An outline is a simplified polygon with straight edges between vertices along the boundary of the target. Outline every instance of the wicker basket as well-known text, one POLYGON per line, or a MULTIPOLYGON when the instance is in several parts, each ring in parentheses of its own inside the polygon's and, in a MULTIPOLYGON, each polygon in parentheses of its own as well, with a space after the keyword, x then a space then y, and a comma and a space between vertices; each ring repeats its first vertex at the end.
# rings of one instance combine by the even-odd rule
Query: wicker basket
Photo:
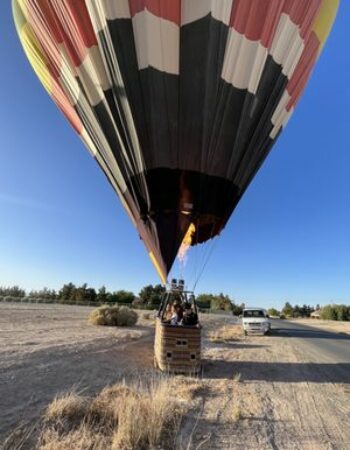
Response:
POLYGON ((156 320, 155 343, 155 366, 164 371, 179 373, 195 374, 199 372, 201 368, 201 329, 200 325, 192 326, 176 326, 165 323, 158 317, 156 320))

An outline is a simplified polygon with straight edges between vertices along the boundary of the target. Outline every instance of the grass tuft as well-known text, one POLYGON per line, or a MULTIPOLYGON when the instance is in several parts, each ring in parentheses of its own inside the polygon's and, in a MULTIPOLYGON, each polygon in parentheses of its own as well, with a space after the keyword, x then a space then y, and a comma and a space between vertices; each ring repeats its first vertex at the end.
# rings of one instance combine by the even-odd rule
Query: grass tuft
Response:
POLYGON ((74 392, 70 392, 61 396, 57 396, 49 405, 46 410, 44 417, 46 421, 53 421, 76 420, 80 420, 87 413, 89 406, 89 399, 74 392))
POLYGON ((161 448, 166 449, 173 448, 174 440, 179 429, 181 420, 187 413, 192 404, 201 382, 183 377, 173 377, 149 375, 128 383, 123 382, 104 389, 94 398, 73 393, 69 393, 56 398, 46 409, 42 426, 36 450, 138 450, 161 448))
POLYGON ((82 423, 77 429, 65 434, 63 434, 53 429, 47 429, 42 433, 40 446, 36 449, 41 450, 84 450, 88 449, 95 450, 105 450, 110 448, 110 439, 103 434, 102 432, 93 430, 88 426, 82 423))
POLYGON ((233 374, 233 382, 238 383, 241 381, 241 373, 237 373, 233 374))
POLYGON ((243 336, 243 333, 241 327, 236 325, 225 325, 218 329, 219 330, 211 331, 209 334, 209 339, 211 342, 218 343, 224 343, 230 341, 240 340, 243 336))

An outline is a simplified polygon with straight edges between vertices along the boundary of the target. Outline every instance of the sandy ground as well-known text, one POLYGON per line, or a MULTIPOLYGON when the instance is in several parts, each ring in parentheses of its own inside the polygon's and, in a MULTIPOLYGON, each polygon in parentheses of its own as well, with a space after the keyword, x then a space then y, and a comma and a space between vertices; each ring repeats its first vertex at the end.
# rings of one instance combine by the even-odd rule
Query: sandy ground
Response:
POLYGON ((26 304, 0 304, 0 437, 22 421, 26 423, 37 417, 42 408, 57 394, 71 389, 92 393, 113 382, 124 372, 135 370, 144 366, 149 366, 153 363, 152 344, 152 329, 149 321, 141 319, 137 327, 117 329, 110 327, 99 327, 88 324, 87 317, 93 308, 79 306, 26 304))
POLYGON ((292 322, 300 323, 305 325, 315 327, 327 331, 350 334, 350 321, 335 321, 316 319, 293 319, 292 322))
POLYGON ((296 340, 273 336, 252 336, 235 341, 221 344, 206 342, 204 354, 207 361, 206 380, 211 393, 205 405, 200 429, 203 434, 210 435, 209 441, 203 444, 202 449, 240 449, 258 450, 262 449, 303 450, 350 449, 350 389, 349 384, 342 382, 349 379, 334 372, 332 365, 325 364, 323 370, 319 360, 306 353, 296 340), (313 363, 317 363, 317 369, 314 368, 313 363))
MULTIPOLYGON (((183 424, 183 449, 222 450, 238 449, 251 450, 277 449, 286 450, 350 450, 350 386, 334 373, 329 364, 321 371, 319 361, 299 347, 297 340, 278 336, 241 336, 239 326, 232 317, 204 315, 203 319, 204 329, 203 351, 204 365, 200 380, 201 388, 198 392, 197 407, 183 424), (224 325, 234 330, 233 339, 215 343, 210 339, 211 333, 224 325), (313 365, 316 361, 318 370, 313 365)), ((0 432, 3 437, 22 421, 33 423, 38 419, 43 409, 57 393, 72 389, 92 393, 118 380, 124 374, 153 369, 153 320, 142 319, 139 326, 120 330, 89 325, 85 320, 91 308, 57 305, 18 305, 0 304, 0 432)))

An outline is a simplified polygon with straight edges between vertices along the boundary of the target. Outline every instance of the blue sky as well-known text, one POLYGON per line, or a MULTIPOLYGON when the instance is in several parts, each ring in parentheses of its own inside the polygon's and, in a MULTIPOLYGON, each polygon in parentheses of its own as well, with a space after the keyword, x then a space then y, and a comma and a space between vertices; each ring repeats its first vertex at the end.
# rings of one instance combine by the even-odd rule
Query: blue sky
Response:
MULTIPOLYGON (((350 90, 349 86, 350 72, 350 2, 343 0, 331 35, 298 108, 268 159, 252 183, 218 241, 197 287, 197 292, 225 292, 240 302, 262 306, 279 306, 287 300, 294 303, 350 302, 350 90)), ((0 110, 0 285, 18 284, 28 289, 46 286, 56 289, 69 280, 79 285, 85 282, 96 288, 104 284, 110 289, 128 289, 137 292, 143 285, 159 281, 142 244, 104 176, 40 84, 24 56, 14 29, 9 0, 0 3, 0 84, 2 88, 0 110)), ((191 275, 196 257, 191 252, 183 275, 191 275)))

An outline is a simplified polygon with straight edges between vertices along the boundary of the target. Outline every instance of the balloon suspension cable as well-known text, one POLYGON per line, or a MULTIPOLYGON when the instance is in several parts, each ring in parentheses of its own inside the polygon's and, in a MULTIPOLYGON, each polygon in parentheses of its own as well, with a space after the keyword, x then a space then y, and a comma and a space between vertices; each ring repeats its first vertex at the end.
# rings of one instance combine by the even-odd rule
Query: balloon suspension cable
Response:
POLYGON ((217 239, 213 238, 214 231, 215 227, 215 223, 214 221, 212 228, 212 230, 210 236, 210 240, 212 240, 212 242, 208 243, 208 248, 206 254, 203 254, 203 264, 201 269, 198 274, 198 275, 195 280, 192 291, 194 292, 198 283, 201 278, 208 263, 216 245, 217 241, 217 239))

